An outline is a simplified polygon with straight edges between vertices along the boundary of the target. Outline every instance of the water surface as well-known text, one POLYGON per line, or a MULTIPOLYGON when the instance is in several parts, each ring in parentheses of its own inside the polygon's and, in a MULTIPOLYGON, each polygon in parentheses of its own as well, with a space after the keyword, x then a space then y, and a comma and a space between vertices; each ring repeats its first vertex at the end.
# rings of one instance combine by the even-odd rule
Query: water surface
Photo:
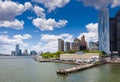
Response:
POLYGON ((61 76, 56 74, 56 70, 61 69, 59 68, 73 67, 74 65, 67 64, 53 63, 41 63, 37 62, 32 59, 27 57, 27 58, 10 58, 11 59, 7 58, 3 58, 5 59, 0 58, 0 82, 120 82, 120 64, 107 64, 92 68, 82 71, 81 71, 64 76, 61 76))

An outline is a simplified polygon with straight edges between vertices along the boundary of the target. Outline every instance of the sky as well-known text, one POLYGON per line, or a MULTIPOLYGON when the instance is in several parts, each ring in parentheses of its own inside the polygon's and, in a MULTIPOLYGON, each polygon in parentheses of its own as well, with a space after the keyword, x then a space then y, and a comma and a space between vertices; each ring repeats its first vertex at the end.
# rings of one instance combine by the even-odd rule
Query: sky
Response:
POLYGON ((73 38, 78 38, 80 39, 82 35, 85 35, 85 38, 88 43, 91 41, 98 41, 98 13, 100 9, 107 8, 109 9, 109 15, 110 17, 114 17, 116 13, 120 8, 120 0, 0 0, 0 53, 5 53, 10 55, 11 51, 15 50, 15 44, 19 44, 23 52, 25 48, 29 50, 27 51, 35 50, 38 52, 42 52, 40 51, 47 52, 45 51, 56 52, 58 46, 57 42, 58 38, 62 38, 66 43, 67 41, 71 42, 75 39, 73 38))

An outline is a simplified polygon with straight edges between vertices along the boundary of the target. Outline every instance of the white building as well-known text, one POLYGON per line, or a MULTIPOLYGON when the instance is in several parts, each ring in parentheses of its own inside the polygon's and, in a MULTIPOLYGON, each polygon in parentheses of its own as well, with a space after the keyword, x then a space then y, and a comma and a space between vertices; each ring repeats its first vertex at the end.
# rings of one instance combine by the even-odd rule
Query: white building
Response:
POLYGON ((83 62, 87 62, 96 61, 100 61, 100 58, 99 53, 87 53, 83 54, 61 54, 60 56, 60 60, 66 61, 70 61, 83 62))

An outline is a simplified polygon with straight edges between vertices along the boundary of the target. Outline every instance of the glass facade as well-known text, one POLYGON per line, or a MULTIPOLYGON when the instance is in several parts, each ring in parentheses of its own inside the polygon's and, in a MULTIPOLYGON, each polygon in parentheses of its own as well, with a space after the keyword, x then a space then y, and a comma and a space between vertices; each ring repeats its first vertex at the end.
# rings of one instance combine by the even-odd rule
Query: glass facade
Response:
POLYGON ((98 18, 98 33, 99 47, 99 51, 103 51, 107 54, 110 54, 110 45, 109 32, 109 12, 107 8, 106 9, 102 9, 99 11, 98 18))

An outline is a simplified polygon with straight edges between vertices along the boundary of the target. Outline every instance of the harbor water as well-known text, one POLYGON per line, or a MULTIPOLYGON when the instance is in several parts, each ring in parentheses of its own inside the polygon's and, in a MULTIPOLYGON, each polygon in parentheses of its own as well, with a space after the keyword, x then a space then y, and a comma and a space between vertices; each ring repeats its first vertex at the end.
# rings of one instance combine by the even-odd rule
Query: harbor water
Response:
POLYGON ((42 63, 35 61, 30 57, 0 57, 0 82, 120 82, 120 64, 107 64, 95 67, 85 70, 73 73, 66 75, 58 75, 57 76, 56 71, 62 68, 67 68, 75 66, 73 65, 68 64, 54 63, 47 63, 49 62, 42 63))

